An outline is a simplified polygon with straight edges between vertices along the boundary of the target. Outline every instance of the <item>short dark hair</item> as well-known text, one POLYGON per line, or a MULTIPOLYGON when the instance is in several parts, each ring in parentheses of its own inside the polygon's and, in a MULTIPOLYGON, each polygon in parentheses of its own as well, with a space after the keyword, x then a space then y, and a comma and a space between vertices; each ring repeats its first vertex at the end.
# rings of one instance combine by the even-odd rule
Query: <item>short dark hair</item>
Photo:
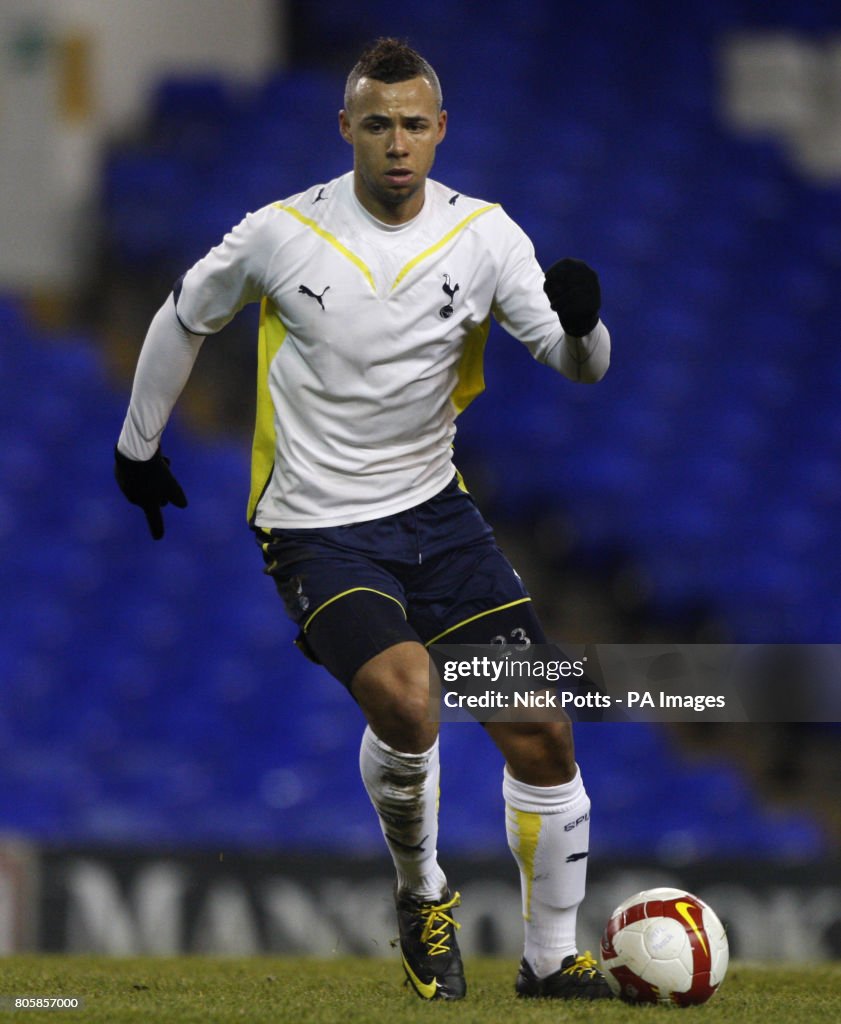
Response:
POLYGON ((349 74, 346 83, 344 97, 344 109, 349 109, 354 89, 361 78, 365 77, 388 83, 402 82, 418 77, 426 78, 432 87, 437 99, 439 110, 442 106, 442 95, 440 83, 436 73, 430 64, 415 50, 406 41, 391 37, 381 37, 367 47, 363 52, 349 74))

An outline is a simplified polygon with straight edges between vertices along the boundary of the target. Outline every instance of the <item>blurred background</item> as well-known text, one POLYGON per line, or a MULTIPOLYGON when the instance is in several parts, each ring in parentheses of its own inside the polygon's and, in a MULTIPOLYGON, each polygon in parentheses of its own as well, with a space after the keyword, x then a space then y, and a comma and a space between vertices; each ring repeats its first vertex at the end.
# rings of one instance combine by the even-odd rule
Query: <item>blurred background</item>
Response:
MULTIPOLYGON (((835 644, 840 635, 841 355, 841 12, 823 3, 510 2, 340 3, 327 0, 3 0, 0 6, 0 533, 3 596, 0 641, 0 949, 383 952, 392 928, 387 859, 356 768, 361 715, 339 685, 292 648, 293 632, 245 522, 256 355, 256 308, 206 343, 164 441, 191 507, 166 515, 166 539, 157 545, 114 486, 111 461, 145 327, 177 278, 247 212, 346 172, 352 159, 335 123, 347 72, 365 43, 379 35, 405 35, 438 69, 450 122, 433 175, 459 191, 502 203, 533 239, 542 265, 571 254, 598 268, 615 351, 609 376, 595 388, 573 386, 532 363, 524 349, 495 326, 486 349, 487 392, 460 418, 455 458, 557 641, 835 644)), ((577 751, 594 807, 592 885, 581 928, 592 946, 612 905, 646 884, 694 885, 730 924, 735 953, 753 957, 841 956, 839 726, 802 724, 673 726, 583 723, 577 751)), ((442 736, 441 856, 464 895, 464 949, 516 955, 520 934, 517 881, 505 844, 498 757, 479 728, 454 724, 442 736)), ((803 683, 794 671, 776 687, 803 683)))

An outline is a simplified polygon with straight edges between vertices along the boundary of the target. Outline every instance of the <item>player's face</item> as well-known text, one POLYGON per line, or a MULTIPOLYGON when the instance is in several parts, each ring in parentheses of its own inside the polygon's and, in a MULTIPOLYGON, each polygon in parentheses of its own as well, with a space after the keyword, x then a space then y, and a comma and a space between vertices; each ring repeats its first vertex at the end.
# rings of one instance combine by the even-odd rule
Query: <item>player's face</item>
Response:
POLYGON ((387 223, 400 224, 414 217, 423 206, 425 181, 434 162, 435 150, 446 131, 446 111, 439 111, 433 88, 424 77, 391 84, 368 78, 359 79, 350 109, 339 111, 340 133, 353 146, 355 192, 360 201, 371 214, 387 223))

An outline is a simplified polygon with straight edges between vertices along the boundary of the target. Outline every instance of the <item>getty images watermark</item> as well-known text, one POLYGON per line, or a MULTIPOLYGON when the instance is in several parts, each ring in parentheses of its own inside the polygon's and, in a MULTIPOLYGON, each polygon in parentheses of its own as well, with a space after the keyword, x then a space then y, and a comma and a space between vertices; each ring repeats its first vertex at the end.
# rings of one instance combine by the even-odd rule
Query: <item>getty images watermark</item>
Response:
POLYGON ((431 647, 430 716, 439 721, 537 721, 541 720, 766 722, 771 721, 841 721, 841 645, 721 645, 705 644, 683 645, 630 644, 459 645, 436 644, 431 647))

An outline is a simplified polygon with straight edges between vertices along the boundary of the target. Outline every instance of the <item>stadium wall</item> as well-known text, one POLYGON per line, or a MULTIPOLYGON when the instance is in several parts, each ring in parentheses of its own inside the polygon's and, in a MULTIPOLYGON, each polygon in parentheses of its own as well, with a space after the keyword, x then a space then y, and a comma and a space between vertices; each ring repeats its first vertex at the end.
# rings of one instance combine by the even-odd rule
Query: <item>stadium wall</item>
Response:
MULTIPOLYGON (((387 956, 395 930, 391 874, 382 859, 350 859, 339 863, 332 857, 44 848, 22 859, 18 846, 0 856, 0 893, 17 892, 16 900, 0 899, 0 932, 6 953, 22 950, 120 955, 193 953, 235 955, 387 956), (40 878, 40 884, 20 884, 23 878, 40 878)), ((726 924, 733 957, 750 960, 794 962, 841 958, 841 862, 792 866, 740 862, 669 865, 597 862, 591 865, 588 893, 579 921, 579 945, 596 950, 602 929, 614 907, 635 891, 663 885, 689 889, 711 904, 726 924)), ((520 892, 514 866, 507 858, 447 860, 448 877, 462 893, 460 944, 465 955, 519 956, 522 939, 520 892)))
POLYGON ((110 133, 126 134, 141 120, 157 81, 173 72, 225 76, 233 82, 259 81, 285 58, 284 3, 280 0, 180 0, 176 6, 168 0, 108 0, 107 6, 100 0, 4 0, 0 8, 0 197, 0 288, 64 292, 81 284, 90 259, 103 145, 110 133))

